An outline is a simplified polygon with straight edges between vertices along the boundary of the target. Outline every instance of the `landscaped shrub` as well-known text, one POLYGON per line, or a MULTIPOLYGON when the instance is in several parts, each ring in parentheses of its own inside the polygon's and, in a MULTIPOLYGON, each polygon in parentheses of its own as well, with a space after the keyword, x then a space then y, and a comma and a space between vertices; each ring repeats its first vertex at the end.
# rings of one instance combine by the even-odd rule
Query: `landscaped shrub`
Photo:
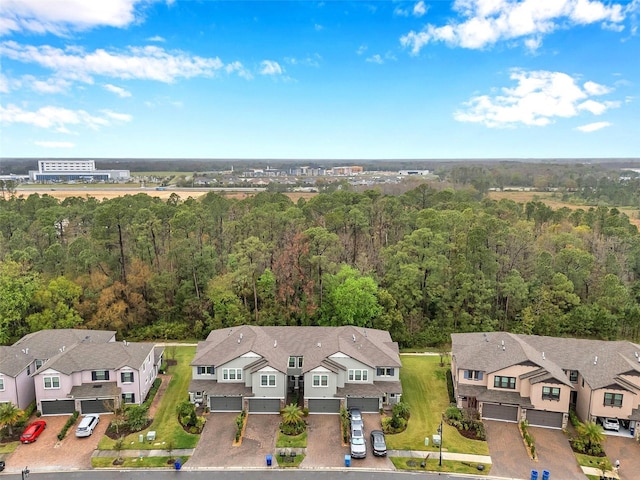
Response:
POLYGON ((57 436, 58 440, 63 440, 68 430, 76 421, 79 415, 79 411, 74 411, 70 418, 67 421, 60 432, 59 432, 57 436))
POLYGON ((578 427, 578 426, 580 423, 579 419, 575 411, 576 410, 570 409, 569 412, 569 418, 570 422, 573 427, 578 427))
POLYGON ((349 439, 349 423, 350 425, 349 417, 349 413, 347 409, 343 407, 340 410, 341 427, 343 443, 348 443, 349 439))
POLYGON ((246 410, 242 410, 242 412, 238 415, 237 415, 235 419, 236 427, 235 441, 238 442, 240 441, 242 434, 242 430, 244 425, 244 421, 247 414, 246 410))
POLYGON ((456 402, 452 376, 452 372, 449 368, 446 372, 446 378, 447 388, 449 399, 449 403, 451 403, 455 404, 456 402))
POLYGON ((454 405, 450 405, 444 413, 444 419, 446 423, 456 428, 461 434, 467 438, 479 440, 486 440, 486 434, 484 426, 476 409, 466 409, 462 410, 454 405))
POLYGON ((144 401, 142 405, 146 406, 147 410, 151 405, 151 401, 152 402, 162 382, 161 378, 156 378, 154 381, 145 401, 144 401))
POLYGON ((126 407, 124 414, 125 416, 125 421, 130 431, 135 432, 142 430, 148 426, 150 422, 150 419, 148 415, 148 408, 143 405, 130 405, 126 407))
POLYGON ((395 404, 392 409, 393 416, 398 416, 406 420, 409 420, 410 414, 410 407, 408 403, 402 401, 395 404))
POLYGON ((520 421, 520 428, 521 432, 526 444, 529 449, 531 457, 535 459, 535 452, 536 450, 535 445, 535 441, 533 437, 528 430, 528 423, 525 421, 520 421))
POLYGON ((456 406, 454 405, 450 405, 445 412, 445 420, 447 420, 447 423, 451 424, 450 421, 454 421, 461 422, 462 420, 463 415, 461 410, 456 406))
POLYGON ((283 434, 293 436, 298 435, 304 432, 306 428, 306 422, 302 419, 303 415, 302 409, 296 404, 291 403, 281 410, 282 421, 280 425, 280 429, 283 434))
POLYGON ((602 427, 594 422, 588 422, 584 423, 579 423, 576 428, 578 436, 570 440, 572 448, 577 452, 595 456, 604 456, 603 448, 601 444, 604 439, 604 435, 602 427))

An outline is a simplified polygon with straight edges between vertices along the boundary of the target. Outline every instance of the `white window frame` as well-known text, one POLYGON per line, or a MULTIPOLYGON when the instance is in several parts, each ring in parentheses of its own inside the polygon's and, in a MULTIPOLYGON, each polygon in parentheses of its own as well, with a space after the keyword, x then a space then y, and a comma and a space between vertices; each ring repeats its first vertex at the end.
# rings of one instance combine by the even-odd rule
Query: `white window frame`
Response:
POLYGON ((134 383, 134 372, 132 371, 125 371, 121 372, 121 383, 125 384, 129 384, 134 383), (129 380, 123 380, 123 375, 126 376, 130 376, 131 379, 129 380))
POLYGON ((60 389, 60 378, 59 376, 55 376, 49 375, 51 376, 47 376, 43 377, 43 381, 44 389, 48 390, 51 389, 60 389), (47 381, 49 381, 50 386, 47 386, 47 381), (56 381, 57 382, 57 386, 55 386, 56 381))
POLYGON ((326 374, 313 374, 312 379, 312 383, 313 387, 324 388, 324 387, 328 387, 328 375, 326 374))
POLYGON ((266 387, 271 388, 276 387, 276 383, 277 383, 275 374, 261 374, 260 377, 260 386, 262 387, 266 387), (273 381, 273 384, 271 384, 271 381, 273 381))
POLYGON ((127 392, 123 393, 121 398, 122 398, 123 403, 128 404, 134 404, 135 402, 135 393, 133 392, 127 392), (126 396, 129 395, 133 396, 132 400, 130 401, 127 400, 125 396, 126 396))
POLYGON ((3 377, 0 377, 0 391, 4 391, 5 390, 5 386, 4 379, 3 377))
POLYGON ((36 358, 35 363, 36 370, 40 368, 45 362, 45 361, 38 359, 37 360, 36 358))
POLYGON ((366 369, 349 369, 348 372, 348 378, 350 382, 368 382, 368 370, 366 369))
POLYGON ((242 368, 224 368, 223 371, 223 380, 242 380, 242 368), (232 375, 233 373, 233 377, 232 379, 232 375))

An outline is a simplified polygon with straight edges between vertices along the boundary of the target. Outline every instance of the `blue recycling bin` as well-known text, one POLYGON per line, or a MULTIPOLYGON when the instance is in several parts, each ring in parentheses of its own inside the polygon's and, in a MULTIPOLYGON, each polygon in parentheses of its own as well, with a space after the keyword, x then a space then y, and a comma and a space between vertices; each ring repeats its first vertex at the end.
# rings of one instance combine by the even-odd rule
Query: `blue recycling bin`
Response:
POLYGON ((530 480, 538 480, 538 477, 539 475, 537 470, 532 470, 531 473, 530 480))
POLYGON ((266 462, 267 466, 272 466, 272 456, 273 455, 269 454, 267 455, 266 456, 266 462))
POLYGON ((547 470, 543 470, 542 475, 542 480, 549 480, 550 478, 550 472, 547 470))
POLYGON ((345 465, 346 467, 350 467, 351 463, 351 455, 345 455, 345 465))
POLYGON ((174 463, 174 466, 175 470, 180 470, 182 465, 182 461, 181 458, 177 458, 174 463))

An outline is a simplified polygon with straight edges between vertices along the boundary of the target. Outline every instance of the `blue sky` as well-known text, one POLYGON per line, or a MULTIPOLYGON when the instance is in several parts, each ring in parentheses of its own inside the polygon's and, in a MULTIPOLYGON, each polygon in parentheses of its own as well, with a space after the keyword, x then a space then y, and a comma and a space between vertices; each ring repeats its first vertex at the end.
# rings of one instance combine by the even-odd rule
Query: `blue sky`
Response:
POLYGON ((620 1, 578 0, 338 1, 88 0, 2 0, 0 7, 0 157, 137 157, 327 159, 372 159, 640 157, 640 0, 620 1))

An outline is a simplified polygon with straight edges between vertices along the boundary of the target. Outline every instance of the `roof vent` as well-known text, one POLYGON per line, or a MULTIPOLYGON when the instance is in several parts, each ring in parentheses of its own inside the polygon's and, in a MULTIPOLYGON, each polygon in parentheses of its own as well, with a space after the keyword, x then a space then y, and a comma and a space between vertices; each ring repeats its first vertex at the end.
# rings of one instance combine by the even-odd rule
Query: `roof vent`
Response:
POLYGON ((243 333, 241 332, 239 336, 240 340, 243 339, 243 333))
POLYGON ((228 333, 228 336, 230 336, 233 330, 231 328, 228 333))
POLYGON ((241 343, 241 339, 239 338, 238 337, 237 343, 240 344, 241 343))
POLYGON ((129 344, 130 343, 125 340, 123 342, 124 347, 125 346, 128 346, 129 344))
POLYGON ((599 357, 595 356, 593 364, 596 365, 597 365, 598 358, 599 357))
POLYGON ((273 347, 276 348, 277 346, 277 340, 274 340, 274 344, 273 347))
POLYGON ((506 349, 505 345, 502 345, 502 350, 505 351, 506 351, 506 349))
POLYGON ((59 350, 60 352, 64 352, 65 350, 65 346, 63 345, 59 350))
POLYGON ((636 358, 639 358, 639 355, 637 351, 635 351, 634 354, 636 358))
POLYGON ((542 359, 545 360, 545 352, 542 352, 542 359))
POLYGON ((321 346, 321 342, 318 342, 317 345, 318 348, 322 347, 321 346))
POLYGON ((355 344, 356 341, 356 337, 354 333, 352 336, 352 339, 355 344))

